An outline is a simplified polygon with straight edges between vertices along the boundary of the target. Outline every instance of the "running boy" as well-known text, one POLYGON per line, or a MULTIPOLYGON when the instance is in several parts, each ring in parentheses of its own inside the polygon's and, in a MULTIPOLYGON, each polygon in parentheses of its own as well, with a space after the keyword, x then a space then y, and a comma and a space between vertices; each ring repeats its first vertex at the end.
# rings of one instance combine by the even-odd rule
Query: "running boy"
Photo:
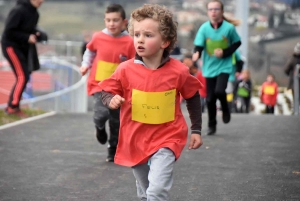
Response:
POLYGON ((199 92, 198 91, 202 84, 193 76, 189 73, 189 69, 179 61, 169 57, 170 52, 173 48, 177 37, 177 23, 174 21, 172 13, 164 7, 147 4, 133 11, 129 25, 129 32, 134 38, 134 45, 137 52, 135 58, 120 64, 116 71, 109 79, 105 80, 99 84, 102 91, 102 99, 104 103, 112 109, 117 109, 121 106, 121 112, 120 116, 121 126, 119 137, 118 149, 115 158, 115 163, 132 168, 136 181, 138 195, 141 200, 168 200, 168 193, 172 185, 173 177, 173 167, 175 162, 179 157, 187 141, 188 129, 180 108, 180 93, 186 100, 192 123, 189 149, 197 149, 202 145, 201 132, 201 109, 199 92))
POLYGON ((108 156, 106 160, 108 162, 113 162, 114 157, 118 141, 119 126, 119 110, 111 110, 104 106, 101 100, 100 90, 97 84, 106 78, 110 77, 120 63, 134 57, 135 51, 132 38, 125 29, 127 24, 127 20, 125 16, 125 12, 122 6, 117 4, 113 4, 107 7, 104 20, 106 28, 100 32, 95 33, 91 41, 87 44, 87 48, 83 57, 82 67, 80 69, 82 76, 86 74, 88 70, 91 70, 88 80, 88 95, 92 95, 94 98, 94 120, 96 131, 96 136, 100 144, 105 144, 107 141, 107 134, 105 128, 105 123, 109 118, 110 137, 108 143, 108 156))

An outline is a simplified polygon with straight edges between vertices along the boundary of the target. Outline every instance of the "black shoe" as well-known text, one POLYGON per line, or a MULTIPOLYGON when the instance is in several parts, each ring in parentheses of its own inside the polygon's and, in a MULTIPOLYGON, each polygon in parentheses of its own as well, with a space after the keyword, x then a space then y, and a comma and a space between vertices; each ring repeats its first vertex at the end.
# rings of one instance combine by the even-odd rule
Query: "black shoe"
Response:
POLYGON ((223 121, 225 124, 229 123, 231 119, 231 115, 229 111, 225 111, 227 112, 223 111, 222 117, 223 121))
POLYGON ((105 144, 107 141, 107 137, 108 139, 107 134, 105 128, 103 129, 99 129, 96 125, 96 137, 99 143, 101 144, 105 144))
POLYGON ((114 158, 116 153, 116 148, 115 147, 112 147, 108 148, 108 155, 106 161, 107 162, 114 162, 114 158))
POLYGON ((216 126, 212 127, 209 127, 207 131, 207 135, 214 135, 216 132, 216 126))

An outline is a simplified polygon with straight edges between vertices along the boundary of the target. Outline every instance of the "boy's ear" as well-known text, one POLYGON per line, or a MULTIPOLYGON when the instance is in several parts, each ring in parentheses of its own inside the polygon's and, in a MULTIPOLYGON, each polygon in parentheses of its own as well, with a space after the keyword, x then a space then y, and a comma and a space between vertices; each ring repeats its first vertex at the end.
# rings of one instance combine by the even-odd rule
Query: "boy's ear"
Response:
POLYGON ((161 48, 163 49, 167 48, 170 44, 170 41, 164 41, 162 44, 161 48))
POLYGON ((124 19, 123 22, 124 27, 127 28, 128 23, 128 19, 124 19))

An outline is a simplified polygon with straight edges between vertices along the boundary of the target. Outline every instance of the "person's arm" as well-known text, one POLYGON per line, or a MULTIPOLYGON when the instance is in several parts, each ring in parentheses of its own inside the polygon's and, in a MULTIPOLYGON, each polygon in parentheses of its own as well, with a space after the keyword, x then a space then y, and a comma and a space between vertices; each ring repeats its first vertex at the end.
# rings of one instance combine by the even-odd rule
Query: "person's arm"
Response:
POLYGON ((198 31, 194 40, 194 46, 195 46, 194 50, 193 59, 192 57, 193 61, 199 60, 197 59, 201 58, 201 54, 205 47, 206 39, 205 30, 205 26, 201 26, 198 31))
POLYGON ((227 57, 232 56, 233 53, 238 49, 241 44, 241 41, 239 41, 232 44, 232 45, 227 48, 223 50, 223 54, 222 58, 226 58, 227 57))
POLYGON ((237 92, 240 81, 237 80, 234 84, 233 95, 234 95, 234 99, 236 99, 237 95, 237 92))
POLYGON ((262 84, 260 92, 260 98, 261 102, 263 102, 264 90, 265 84, 262 84))
POLYGON ((275 92, 273 96, 271 96, 272 103, 275 105, 276 105, 278 92, 278 86, 276 83, 274 87, 275 88, 275 92))
POLYGON ((290 58, 285 65, 284 69, 284 73, 288 76, 289 76, 291 71, 294 69, 294 65, 293 58, 290 58))
POLYGON ((96 55, 96 52, 92 51, 87 48, 86 49, 83 56, 83 60, 81 66, 84 67, 91 68, 96 55))
MULTIPOLYGON (((202 57, 201 56, 201 55, 204 48, 203 46, 195 46, 194 51, 194 53, 200 52, 199 53, 197 60, 202 57)), ((194 59, 193 58, 193 60, 194 60, 194 59)))
POLYGON ((248 80, 249 96, 250 99, 252 96, 252 84, 251 80, 248 80))
POLYGON ((23 17, 22 15, 22 11, 17 9, 13 9, 9 14, 7 20, 6 19, 5 30, 6 34, 11 38, 21 43, 28 43, 30 33, 25 33, 20 31, 19 27, 23 17))
POLYGON ((104 91, 99 92, 101 93, 101 98, 104 105, 109 108, 109 103, 110 105, 111 100, 114 96, 114 94, 107 92, 103 90, 104 91))
POLYGON ((200 96, 198 91, 197 91, 194 96, 186 100, 187 107, 191 121, 191 133, 201 135, 202 123, 202 114, 200 100, 200 96))
POLYGON ((244 65, 244 61, 242 60, 237 60, 236 63, 236 72, 241 73, 242 70, 244 65))

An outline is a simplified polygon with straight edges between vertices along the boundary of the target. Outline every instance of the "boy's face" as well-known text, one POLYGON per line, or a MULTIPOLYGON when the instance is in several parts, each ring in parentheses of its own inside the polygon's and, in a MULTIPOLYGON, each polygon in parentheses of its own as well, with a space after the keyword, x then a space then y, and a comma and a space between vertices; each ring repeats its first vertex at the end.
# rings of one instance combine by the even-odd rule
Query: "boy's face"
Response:
POLYGON ((121 31, 125 29, 127 21, 126 19, 122 19, 121 14, 118 12, 114 12, 110 13, 106 13, 105 15, 105 19, 104 19, 106 27, 110 33, 111 34, 115 37, 119 35, 120 35, 121 31))
POLYGON ((142 57, 152 57, 159 54, 161 52, 169 45, 169 42, 167 42, 163 41, 162 37, 159 31, 159 26, 158 22, 153 20, 154 19, 147 18, 139 22, 135 21, 133 25, 134 35, 134 44, 137 54, 142 57))

